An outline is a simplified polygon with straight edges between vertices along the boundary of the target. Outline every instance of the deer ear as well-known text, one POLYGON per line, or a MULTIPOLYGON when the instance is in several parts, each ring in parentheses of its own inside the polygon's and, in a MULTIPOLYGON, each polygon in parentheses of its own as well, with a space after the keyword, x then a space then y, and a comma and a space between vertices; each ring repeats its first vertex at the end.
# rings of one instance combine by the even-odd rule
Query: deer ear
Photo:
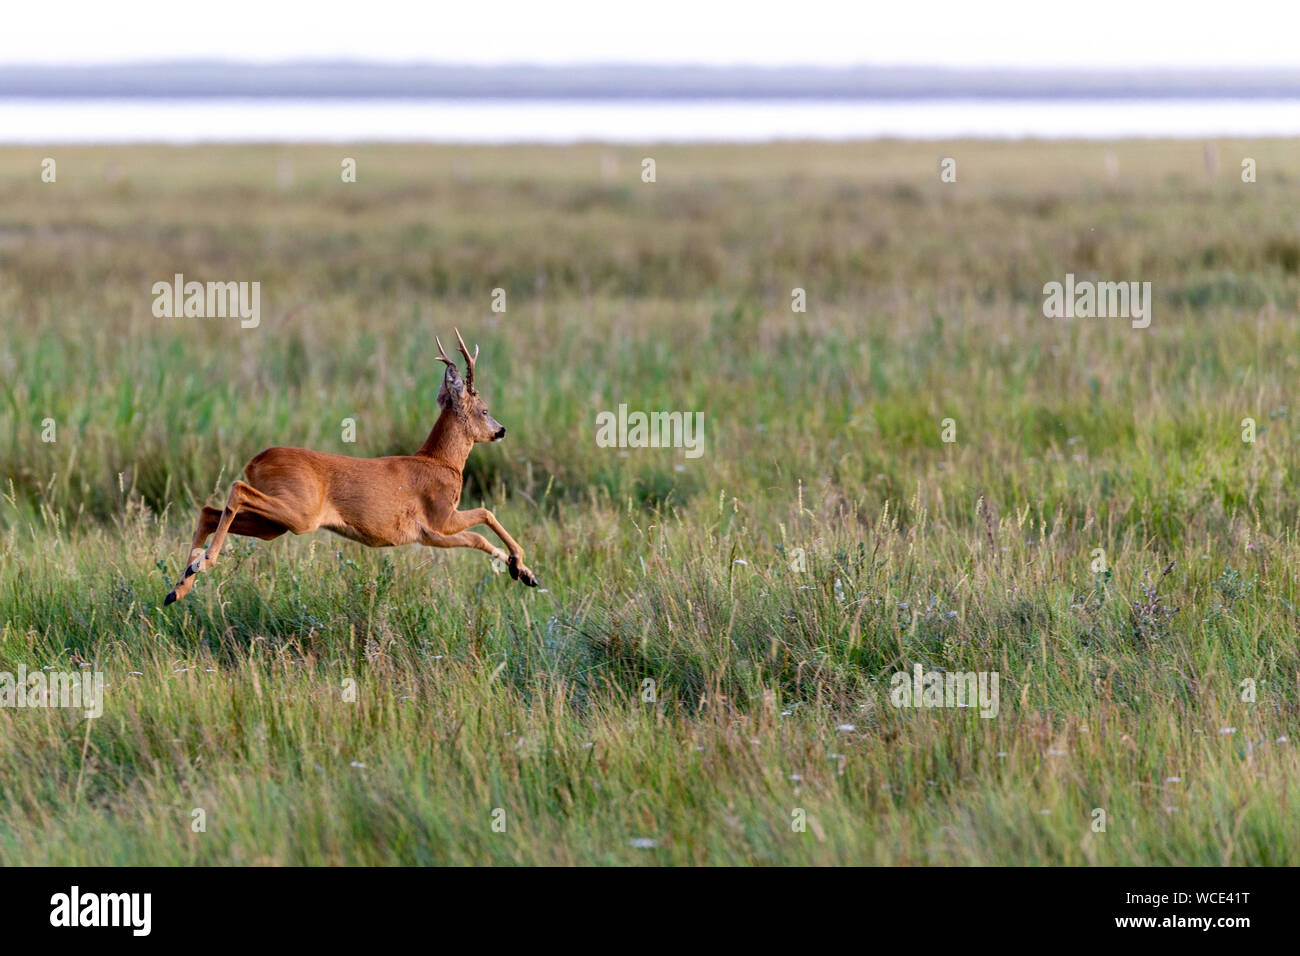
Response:
POLYGON ((454 365, 448 364, 437 399, 439 407, 446 408, 453 404, 458 402, 463 398, 465 386, 460 374, 454 365))

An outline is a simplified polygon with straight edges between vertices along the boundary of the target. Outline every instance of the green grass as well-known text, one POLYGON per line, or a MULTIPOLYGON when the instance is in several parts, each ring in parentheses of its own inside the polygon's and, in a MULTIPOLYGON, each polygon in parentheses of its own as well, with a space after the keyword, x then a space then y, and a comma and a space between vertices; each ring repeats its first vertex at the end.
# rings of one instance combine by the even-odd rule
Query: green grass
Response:
POLYGON ((1207 172, 1202 143, 901 143, 719 147, 110 147, 0 151, 0 670, 94 667, 109 681, 103 715, 0 707, 0 864, 463 863, 1297 864, 1300 510, 1297 369, 1300 232, 1291 200, 1300 172, 1293 141, 1218 142, 1219 173, 1207 172), (371 551, 324 533, 266 543, 235 537, 184 603, 159 606, 183 566, 199 503, 218 503, 248 457, 275 443, 364 456, 413 452, 434 422, 440 371, 432 336, 458 328, 482 349, 478 384, 510 437, 470 455, 464 503, 489 505, 522 544, 546 591, 524 590, 476 552, 371 551), (1041 287, 1065 276, 1153 282, 1154 323, 1142 332, 1123 319, 1045 320, 1041 287), (179 272, 189 279, 262 282, 262 321, 153 318, 151 284, 179 272), (706 453, 596 447, 595 415, 618 407, 704 412, 706 453), (1000 712, 891 707, 890 677, 914 666, 1000 674, 1000 712), (939 183, 939 157, 958 159, 958 183, 939 183), (1242 156, 1258 160, 1259 183, 1238 181, 1242 156), (339 182, 341 157, 357 158, 359 182, 339 182), (57 158, 58 182, 39 181, 43 155, 57 158), (658 182, 640 183, 643 155, 656 157, 658 182), (792 288, 807 290, 808 312, 791 312, 792 288), (356 444, 341 441, 342 419, 356 419, 356 444), (956 420, 957 442, 939 440, 943 419, 956 420), (1258 421, 1257 441, 1240 440, 1245 417, 1258 421), (491 312, 494 288, 506 289, 507 312, 491 312))

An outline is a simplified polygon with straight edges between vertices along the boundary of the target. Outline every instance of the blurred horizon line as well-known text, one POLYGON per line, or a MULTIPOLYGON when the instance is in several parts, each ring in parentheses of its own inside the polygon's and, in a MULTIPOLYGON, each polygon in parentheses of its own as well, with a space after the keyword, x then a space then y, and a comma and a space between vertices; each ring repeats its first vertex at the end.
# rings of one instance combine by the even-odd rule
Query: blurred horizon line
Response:
POLYGON ((589 62, 560 65, 522 63, 491 65, 425 61, 393 63, 368 60, 312 58, 265 62, 224 59, 177 59, 89 65, 0 64, 0 97, 28 99, 200 99, 204 98, 621 100, 768 99, 867 100, 945 99, 1300 99, 1300 68, 1200 68, 1091 69, 912 66, 805 66, 628 64, 589 62))

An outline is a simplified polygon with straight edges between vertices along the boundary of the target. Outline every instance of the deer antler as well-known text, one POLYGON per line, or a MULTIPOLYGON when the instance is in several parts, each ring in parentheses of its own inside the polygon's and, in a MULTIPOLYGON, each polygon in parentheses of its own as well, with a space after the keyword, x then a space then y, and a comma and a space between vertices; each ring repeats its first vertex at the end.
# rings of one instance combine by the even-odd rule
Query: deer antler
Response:
POLYGON ((435 333, 435 341, 439 349, 439 353, 437 359, 454 368, 455 364, 453 360, 447 356, 438 336, 435 333))
POLYGON ((459 345, 459 350, 463 355, 467 363, 467 370, 466 385, 467 391, 472 395, 477 393, 473 385, 474 377, 475 365, 479 350, 477 344, 472 357, 458 330, 455 330, 459 345))

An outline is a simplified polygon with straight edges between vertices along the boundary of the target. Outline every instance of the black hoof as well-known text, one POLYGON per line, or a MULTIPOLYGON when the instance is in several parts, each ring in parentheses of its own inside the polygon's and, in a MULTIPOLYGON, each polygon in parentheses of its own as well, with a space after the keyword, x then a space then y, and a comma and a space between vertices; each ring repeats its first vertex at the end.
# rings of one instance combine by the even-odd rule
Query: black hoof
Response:
POLYGON ((511 576, 514 580, 519 580, 530 587, 538 587, 538 582, 537 578, 525 569, 521 571, 518 558, 514 556, 510 556, 508 563, 511 576))

